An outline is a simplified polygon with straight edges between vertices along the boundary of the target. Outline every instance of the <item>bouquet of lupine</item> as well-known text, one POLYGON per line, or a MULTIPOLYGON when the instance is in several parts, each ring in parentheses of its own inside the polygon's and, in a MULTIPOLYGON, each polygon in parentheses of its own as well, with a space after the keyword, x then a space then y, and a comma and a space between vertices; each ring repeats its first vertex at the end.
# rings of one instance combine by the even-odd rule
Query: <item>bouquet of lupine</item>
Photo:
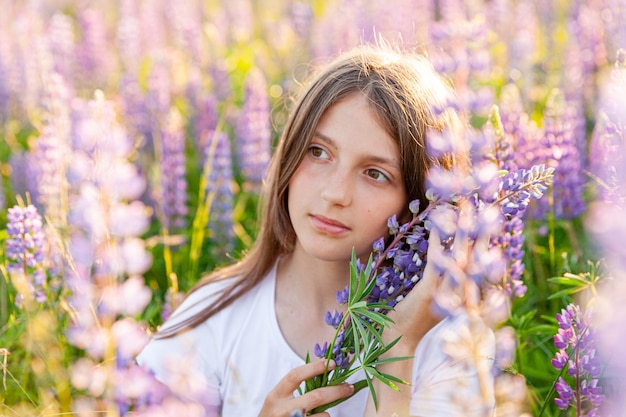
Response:
MULTIPOLYGON (((446 277, 451 286, 439 290, 434 299, 434 308, 443 315, 455 315, 465 312, 471 317, 493 325, 508 318, 509 298, 524 295, 525 288, 520 279, 523 269, 522 234, 524 209, 531 199, 539 199, 552 181, 553 169, 540 165, 511 172, 504 170, 495 150, 502 146, 503 136, 497 109, 493 108, 490 129, 469 134, 470 155, 481 155, 473 164, 473 171, 464 173, 456 169, 431 168, 428 178, 427 205, 421 210, 419 200, 412 201, 408 206, 413 218, 401 225, 395 215, 388 219, 389 236, 374 241, 372 254, 364 265, 353 253, 350 265, 350 280, 346 288, 337 293, 337 303, 346 305, 346 312, 326 312, 325 321, 336 329, 334 340, 315 345, 314 354, 318 357, 336 361, 337 368, 305 381, 304 393, 320 387, 344 383, 350 376, 362 371, 365 378, 354 384, 356 392, 368 386, 375 406, 377 398, 373 383, 374 377, 397 391, 399 384, 409 384, 395 376, 377 371, 377 366, 384 363, 408 359, 404 357, 379 358, 398 342, 399 338, 385 345, 382 333, 394 321, 387 315, 418 283, 423 275, 428 257, 436 272, 446 277), (429 252, 429 236, 434 229, 440 241, 429 252)), ((312 414, 328 409, 345 399, 310 410, 312 414)), ((467 340, 457 340, 459 349, 472 349, 467 340)), ((456 151, 444 146, 430 153, 456 151)), ((436 148, 440 138, 432 136, 436 148)), ((451 347, 449 354, 454 355, 455 348, 451 347)))

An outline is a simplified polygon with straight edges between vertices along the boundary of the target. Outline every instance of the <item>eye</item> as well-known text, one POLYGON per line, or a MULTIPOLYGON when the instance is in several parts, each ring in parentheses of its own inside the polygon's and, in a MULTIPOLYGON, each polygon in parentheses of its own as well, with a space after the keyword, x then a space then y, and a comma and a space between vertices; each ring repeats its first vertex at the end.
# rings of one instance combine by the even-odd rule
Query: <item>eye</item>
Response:
POLYGON ((386 175, 381 171, 377 169, 368 169, 364 172, 368 177, 378 182, 389 182, 389 177, 386 175))
POLYGON ((314 145, 310 145, 309 152, 311 156, 317 159, 326 159, 328 156, 327 152, 322 148, 318 146, 314 145))

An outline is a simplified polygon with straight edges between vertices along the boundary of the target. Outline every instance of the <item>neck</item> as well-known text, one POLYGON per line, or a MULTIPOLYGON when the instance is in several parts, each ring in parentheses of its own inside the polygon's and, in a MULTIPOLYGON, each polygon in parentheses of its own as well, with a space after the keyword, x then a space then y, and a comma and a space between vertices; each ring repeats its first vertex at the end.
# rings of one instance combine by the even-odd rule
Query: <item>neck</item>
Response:
POLYGON ((290 254, 285 256, 279 264, 278 277, 282 288, 295 299, 302 300, 312 308, 324 311, 335 309, 340 309, 340 305, 336 302, 337 291, 343 290, 349 282, 349 261, 325 261, 309 257, 297 248, 290 254))

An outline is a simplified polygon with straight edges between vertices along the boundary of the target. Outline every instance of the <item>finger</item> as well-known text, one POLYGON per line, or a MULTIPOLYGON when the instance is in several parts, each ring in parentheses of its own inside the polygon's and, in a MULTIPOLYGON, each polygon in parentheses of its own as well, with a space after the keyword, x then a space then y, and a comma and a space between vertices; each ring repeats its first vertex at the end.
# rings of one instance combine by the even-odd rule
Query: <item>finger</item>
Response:
MULTIPOLYGON (((298 405, 296 408, 303 408, 306 410, 312 410, 320 406, 332 403, 332 402, 351 396, 354 392, 354 387, 350 384, 341 384, 333 386, 327 386, 315 389, 307 393, 295 398, 293 403, 298 405)), ((317 416, 324 415, 324 413, 311 414, 317 416)))
POLYGON ((335 362, 332 360, 328 361, 325 359, 317 361, 297 367, 288 372, 283 379, 281 379, 274 389, 275 394, 279 396, 291 396, 295 390, 299 387, 302 382, 308 379, 321 374, 327 370, 329 371, 335 368, 335 362))
MULTIPOLYGON (((424 270, 422 281, 424 281, 432 284, 438 281, 437 279, 440 275, 441 270, 446 269, 443 264, 444 256, 440 237, 437 229, 433 228, 430 232, 428 240, 428 248, 426 260, 427 260, 424 270)), ((421 285, 424 286, 425 282, 421 285)))

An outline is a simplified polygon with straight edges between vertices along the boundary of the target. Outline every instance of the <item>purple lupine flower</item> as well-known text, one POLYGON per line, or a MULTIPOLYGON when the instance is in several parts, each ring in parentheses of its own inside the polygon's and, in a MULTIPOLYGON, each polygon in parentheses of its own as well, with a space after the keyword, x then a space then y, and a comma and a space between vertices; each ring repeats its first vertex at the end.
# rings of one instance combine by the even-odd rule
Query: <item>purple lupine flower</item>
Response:
POLYGON ((517 338, 514 329, 509 326, 504 326, 496 331, 495 335, 496 339, 496 356, 495 361, 496 369, 502 370, 510 367, 513 363, 515 354, 515 350, 517 346, 517 338))
POLYGON ((148 111, 145 95, 142 90, 138 80, 136 76, 129 73, 124 73, 121 78, 120 84, 121 104, 122 113, 126 124, 133 133, 151 138, 151 117, 148 111))
POLYGON ((9 163, 11 167, 10 184, 10 188, 15 195, 29 195, 31 200, 38 201, 38 187, 37 180, 39 169, 38 165, 35 162, 35 155, 31 152, 18 149, 12 152, 9 159, 9 163))
POLYGON ((179 3, 178 7, 171 9, 171 15, 170 19, 172 27, 171 30, 175 46, 185 51, 189 54, 190 61, 200 64, 204 61, 202 54, 206 48, 202 45, 203 38, 202 34, 203 30, 202 13, 202 7, 198 4, 189 2, 179 3))
POLYGON ((501 209, 504 219, 501 232, 492 238, 491 247, 500 247, 507 262, 507 273, 504 282, 504 289, 507 294, 519 297, 523 296, 527 290, 521 279, 524 268, 523 260, 524 254, 523 248, 524 240, 523 229, 524 225, 522 218, 531 198, 540 199, 549 184, 553 170, 542 165, 536 165, 530 170, 521 169, 514 173, 510 173, 503 177, 499 200, 501 204, 501 209))
POLYGON ((513 84, 509 84, 503 88, 499 112, 502 127, 502 131, 506 141, 512 146, 511 151, 507 158, 501 164, 502 168, 510 172, 521 168, 528 169, 534 165, 547 162, 548 157, 544 149, 539 142, 542 140, 542 133, 524 109, 520 92, 517 86, 513 84))
MULTIPOLYGON (((554 92, 548 100, 544 116, 544 133, 547 147, 550 151, 550 160, 545 163, 555 168, 554 178, 552 190, 553 194, 553 210, 556 218, 565 219, 571 219, 579 216, 585 211, 585 203, 583 197, 584 180, 579 146, 580 139, 575 136, 577 120, 575 111, 559 92, 554 92)), ((540 210, 532 214, 537 218, 548 209, 547 204, 539 204, 540 210)))
MULTIPOLYGON (((551 209, 558 218, 569 219, 580 216, 585 209, 583 194, 584 180, 582 172, 582 162, 578 148, 578 141, 575 128, 578 122, 574 110, 558 90, 554 90, 549 100, 544 119, 544 127, 539 129, 528 121, 528 116, 522 111, 518 111, 519 116, 512 124, 508 119, 505 127, 506 131, 517 134, 516 143, 515 161, 518 166, 527 169, 532 166, 544 164, 554 169, 554 175, 552 193, 554 202, 552 208, 546 199, 537 200, 525 215, 536 219, 545 219, 551 209)), ((510 115, 510 111, 504 113, 510 115)))
POLYGON ((218 101, 215 94, 207 92, 203 89, 201 75, 199 70, 192 68, 190 71, 190 80, 185 91, 185 95, 191 109, 190 124, 193 130, 192 134, 195 139, 195 142, 198 149, 205 149, 207 142, 210 137, 209 133, 216 130, 218 121, 217 109, 218 105, 218 101))
POLYGON ((564 71, 563 90, 568 102, 572 104, 577 117, 573 118, 576 123, 574 130, 577 141, 576 146, 582 155, 586 150, 585 105, 594 102, 595 86, 594 74, 598 72, 599 68, 605 66, 607 59, 604 38, 605 30, 601 15, 604 11, 599 7, 593 7, 589 4, 577 1, 573 3, 569 10, 569 16, 565 21, 571 41, 567 43, 566 51, 564 53, 564 71))
POLYGON ((254 184, 260 184, 264 178, 271 154, 271 138, 270 113, 267 83, 264 76, 260 70, 254 68, 246 75, 244 101, 235 130, 235 137, 238 166, 244 178, 254 184))
POLYGON ((223 60, 220 60, 212 64, 210 68, 210 73, 212 81, 212 90, 219 101, 228 101, 232 94, 232 82, 229 69, 228 68, 223 60))
POLYGON ((342 290, 337 291, 336 299, 338 304, 345 304, 348 302, 349 296, 349 290, 347 286, 342 290))
POLYGON ((0 123, 4 123, 9 117, 10 100, 12 97, 11 86, 11 82, 10 78, 12 69, 11 44, 9 41, 10 37, 8 31, 3 27, 0 31, 0 123))
POLYGON ((290 12, 291 20, 294 30, 299 37, 305 40, 309 34, 310 29, 313 19, 313 11, 310 3, 300 0, 293 0, 290 5, 290 12))
POLYGON ((535 62, 534 57, 541 30, 535 4, 531 2, 518 2, 509 6, 511 10, 511 18, 503 24, 508 32, 500 36, 508 39, 507 46, 507 51, 508 65, 511 70, 509 75, 514 79, 520 79, 523 85, 531 85, 533 73, 532 68, 535 62))
POLYGON ((431 43, 438 46, 431 51, 433 64, 438 71, 449 76, 454 82, 462 107, 469 110, 475 114, 485 115, 489 111, 495 95, 493 89, 486 86, 485 81, 489 75, 491 67, 490 57, 487 51, 489 47, 487 28, 483 19, 475 18, 462 2, 449 1, 440 7, 441 19, 431 25, 431 43))
POLYGON ((171 103, 171 83, 169 71, 169 64, 165 58, 161 58, 152 68, 148 77, 148 86, 145 99, 146 108, 150 117, 150 124, 153 130, 152 135, 154 135, 155 126, 160 126, 161 121, 167 118, 170 111, 171 103))
POLYGON ((52 58, 54 62, 53 67, 54 71, 62 76, 64 80, 71 81, 74 77, 75 70, 76 46, 74 31, 74 26, 71 18, 67 15, 63 13, 57 12, 52 16, 48 30, 49 47, 52 58))
POLYGON ((605 85, 600 99, 598 121, 594 129, 590 150, 592 166, 591 170, 597 178, 596 183, 597 192, 596 200, 590 203, 588 213, 585 217, 585 228, 593 239, 601 257, 606 260, 607 272, 615 279, 606 280, 599 292, 599 298, 595 300, 594 323, 597 329, 598 351, 603 362, 605 374, 602 379, 608 389, 607 398, 602 410, 609 415, 619 415, 626 407, 626 398, 621 394, 626 386, 624 361, 617 354, 626 341, 623 330, 626 325, 626 314, 624 300, 626 296, 626 249, 621 238, 626 232, 626 173, 624 162, 626 154, 626 115, 624 103, 626 96, 626 53, 621 51, 610 78, 605 85))
MULTIPOLYGON (((133 317, 141 313, 152 297, 152 293, 141 276, 153 262, 141 236, 149 227, 151 211, 138 200, 145 190, 146 182, 130 160, 135 144, 116 120, 113 102, 106 101, 100 92, 95 99, 87 102, 76 100, 74 104, 72 131, 73 149, 71 169, 68 170, 68 179, 72 184, 70 200, 68 256, 73 260, 73 268, 66 271, 65 280, 69 292, 68 305, 74 313, 66 331, 68 342, 84 352, 84 357, 73 364, 71 382, 76 389, 85 389, 96 400, 107 402, 107 406, 115 406, 123 413, 130 409, 139 410, 151 403, 161 391, 157 384, 136 386, 132 389, 127 383, 128 378, 139 381, 136 366, 132 360, 148 338, 133 317), (116 404, 110 404, 105 392, 115 392, 116 404)), ((146 382, 154 380, 145 372, 146 382)))
POLYGON ((326 355, 328 348, 328 342, 324 342, 324 345, 322 346, 318 345, 320 344, 315 344, 314 349, 314 354, 319 358, 324 358, 326 355))
POLYGON ((204 171, 208 173, 206 195, 213 194, 212 203, 210 209, 208 226, 212 233, 212 237, 215 242, 219 242, 223 255, 231 251, 234 247, 233 212, 234 199, 232 186, 233 182, 231 147, 230 139, 224 131, 208 132, 209 140, 205 152, 205 166, 204 171))
POLYGON ((119 5, 119 16, 116 31, 117 31, 116 48, 119 53, 121 63, 124 69, 127 74, 136 74, 139 64, 141 56, 141 33, 140 20, 138 14, 138 7, 136 2, 128 0, 122 0, 119 5))
POLYGON ((107 76, 110 72, 111 62, 107 47, 108 43, 104 17, 101 12, 95 9, 84 9, 79 12, 78 18, 81 34, 81 41, 77 46, 78 67, 81 72, 81 77, 82 81, 86 87, 104 87, 107 81, 107 76))
MULTIPOLYGON (((12 274, 18 274, 28 279, 27 288, 21 288, 22 292, 28 291, 39 304, 45 302, 47 298, 45 292, 47 281, 46 273, 43 267, 45 238, 42 219, 34 205, 29 205, 25 207, 15 206, 9 209, 7 215, 7 233, 8 237, 5 243, 5 250, 7 261, 7 270, 12 274)), ((27 296, 23 292, 21 297, 27 296)))
MULTIPOLYGON (((578 413, 582 411, 581 407, 588 408, 584 403, 588 403, 590 408, 594 409, 600 406, 604 399, 601 388, 598 384, 598 378, 601 372, 600 361, 596 353, 596 331, 591 325, 591 309, 588 309, 583 313, 578 305, 570 304, 555 316, 559 326, 558 331, 554 338, 555 347, 559 350, 552 361, 553 366, 559 370, 567 366, 567 374, 574 378, 574 389, 563 377, 559 377, 555 385, 555 389, 559 396, 554 400, 558 407, 564 410, 571 406, 575 406, 578 413)), ((591 410, 586 412, 591 414, 591 410)))
POLYGON ((185 152, 185 138, 180 117, 177 113, 170 113, 168 126, 161 133, 161 177, 160 186, 156 202, 160 207, 161 221, 163 226, 171 231, 183 229, 186 224, 186 217, 188 213, 187 200, 186 161, 185 152))
POLYGON ((35 143, 31 161, 36 167, 36 176, 37 192, 35 201, 48 218, 52 225, 59 227, 63 225, 67 216, 67 191, 66 168, 68 164, 67 158, 69 153, 70 131, 70 93, 62 77, 56 73, 46 74, 45 90, 42 101, 43 126, 41 130, 41 135, 35 143))
POLYGON ((326 312, 325 319, 326 324, 327 324, 331 326, 336 329, 339 325, 341 322, 343 318, 343 313, 339 312, 335 310, 331 313, 330 311, 326 312))
POLYGON ((364 3, 360 1, 350 0, 341 0, 338 4, 336 8, 329 8, 326 14, 322 17, 315 20, 315 26, 313 32, 309 38, 312 42, 313 56, 319 58, 335 55, 338 51, 345 50, 359 43, 365 34, 369 36, 372 26, 363 21, 366 20, 364 3))
POLYGON ((602 18, 606 37, 607 46, 611 51, 615 51, 626 46, 626 29, 621 23, 626 17, 626 5, 623 0, 608 0, 603 3, 601 18, 602 18))
POLYGON ((592 135, 590 147, 590 171, 596 177, 595 186, 598 200, 611 203, 623 204, 626 200, 626 187, 623 186, 622 181, 626 176, 624 143, 626 143, 626 114, 623 109, 626 105, 626 50, 620 50, 617 54, 616 62, 609 79, 603 87, 599 104, 597 122, 592 135))

